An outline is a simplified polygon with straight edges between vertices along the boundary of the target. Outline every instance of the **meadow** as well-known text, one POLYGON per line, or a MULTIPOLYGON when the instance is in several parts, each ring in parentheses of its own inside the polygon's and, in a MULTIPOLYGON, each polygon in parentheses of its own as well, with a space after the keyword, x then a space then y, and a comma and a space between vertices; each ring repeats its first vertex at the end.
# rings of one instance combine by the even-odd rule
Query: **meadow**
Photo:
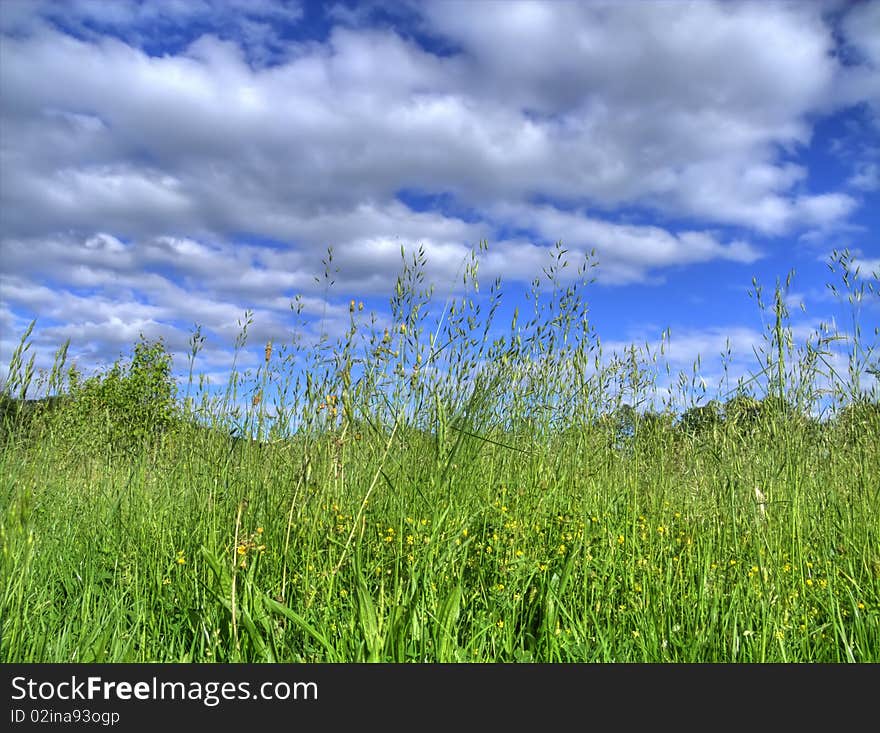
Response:
MULTIPOLYGON (((861 333, 860 310, 875 294, 876 277, 857 276, 840 256, 834 290, 854 314, 848 338, 829 332, 795 343, 782 282, 765 298, 757 282, 753 294, 767 321, 766 342, 749 374, 722 380, 714 392, 698 374, 665 374, 660 347, 607 355, 589 320, 590 261, 569 278, 563 248, 533 286, 523 316, 500 328, 501 282, 482 290, 475 252, 457 292, 439 301, 424 283, 424 252, 405 257, 385 321, 352 300, 345 334, 311 343, 306 322, 290 343, 260 344, 259 367, 240 370, 234 360, 228 385, 212 385, 198 375, 202 332, 193 332, 187 378, 178 384, 164 343, 141 340, 113 368, 87 377, 67 362, 67 344, 44 373, 29 360, 30 328, 11 360, 3 390, 0 456, 0 662, 876 662, 880 660, 880 411, 876 382, 876 333, 861 333)), ((236 360, 249 346, 247 316, 235 345, 236 360)), ((332 256, 323 279, 332 282, 332 256)))

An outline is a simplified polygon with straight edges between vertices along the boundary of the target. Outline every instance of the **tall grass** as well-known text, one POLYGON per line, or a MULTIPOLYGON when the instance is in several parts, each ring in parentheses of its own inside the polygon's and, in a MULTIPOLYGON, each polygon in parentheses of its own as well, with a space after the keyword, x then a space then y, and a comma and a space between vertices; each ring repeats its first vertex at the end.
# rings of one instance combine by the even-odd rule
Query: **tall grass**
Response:
MULTIPOLYGON (((572 281, 562 246, 507 329, 497 325, 502 283, 479 294, 477 252, 466 266, 461 289, 438 306, 424 281, 424 252, 405 259, 392 298, 388 327, 351 300, 349 328, 339 339, 264 345, 256 372, 234 370, 224 390, 210 390, 194 368, 205 337, 195 330, 182 399, 174 388, 170 359, 161 343, 135 345, 131 360, 87 380, 66 365, 67 346, 59 350, 53 370, 41 375, 27 358, 31 328, 11 360, 3 394, 0 515, 0 659, 5 662, 120 661, 356 661, 877 662, 880 653, 880 408, 864 377, 876 367, 875 346, 861 332, 860 309, 876 281, 855 276, 845 252, 834 261, 854 318, 843 375, 836 334, 824 332, 796 346, 785 304, 787 283, 778 283, 768 305, 756 284, 754 293, 767 320, 767 341, 752 375, 709 395, 698 373, 665 377, 656 353, 635 348, 610 357, 590 324, 585 294, 594 264, 588 259, 572 281), (35 390, 56 399, 27 402, 35 390)), ((250 313, 242 322, 235 353, 247 347, 250 313)), ((333 281, 332 256, 327 256, 324 281, 333 281)))

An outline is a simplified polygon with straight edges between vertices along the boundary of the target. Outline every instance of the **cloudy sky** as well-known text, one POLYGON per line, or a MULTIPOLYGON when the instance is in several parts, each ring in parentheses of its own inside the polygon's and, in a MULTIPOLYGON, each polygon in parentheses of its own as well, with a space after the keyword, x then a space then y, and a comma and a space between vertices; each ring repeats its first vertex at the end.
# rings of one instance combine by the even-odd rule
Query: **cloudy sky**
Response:
MULTIPOLYGON (((325 2, 258 0, 1 0, 0 5, 0 354, 4 366, 27 323, 37 318, 34 346, 43 364, 66 338, 83 369, 117 359, 144 332, 182 355, 195 323, 208 335, 201 368, 218 374, 228 367, 238 324, 246 309, 254 310, 253 343, 288 341, 294 325, 289 303, 302 294, 308 316, 327 315, 331 328, 347 322, 349 297, 364 301, 382 316, 399 270, 401 248, 425 247, 428 276, 442 294, 457 284, 467 252, 486 239, 480 278, 503 277, 505 309, 514 309, 560 239, 573 259, 595 248, 598 280, 588 292, 594 326, 608 344, 653 341, 668 327, 675 364, 688 367, 699 352, 708 364, 730 342, 747 364, 762 331, 760 312, 747 294, 754 276, 768 288, 795 269, 790 298, 799 334, 840 313, 826 286, 830 251, 848 247, 865 272, 880 267, 880 2, 525 2, 511 1, 325 2), (330 294, 314 281, 330 246, 338 272, 330 294)), ((863 314, 880 322, 875 297, 863 314)))

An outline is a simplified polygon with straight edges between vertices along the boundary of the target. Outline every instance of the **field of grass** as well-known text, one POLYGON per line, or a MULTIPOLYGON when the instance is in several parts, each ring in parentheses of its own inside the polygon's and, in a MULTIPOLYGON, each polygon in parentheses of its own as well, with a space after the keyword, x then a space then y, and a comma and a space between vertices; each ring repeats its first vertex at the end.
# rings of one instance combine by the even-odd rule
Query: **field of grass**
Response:
MULTIPOLYGON (((833 368, 829 339, 793 344, 781 284, 769 306, 766 358, 747 379, 709 399, 696 376, 665 380, 653 354, 638 350, 610 359, 589 324, 582 280, 568 285, 551 266, 529 300, 530 315, 499 336, 494 320, 501 286, 476 293, 476 261, 467 269, 464 292, 438 308, 421 283, 421 254, 404 267, 391 302, 391 325, 369 320, 352 300, 350 330, 334 342, 265 345, 259 369, 235 374, 224 389, 211 389, 195 376, 202 336, 194 333, 188 383, 177 392, 163 344, 139 342, 129 360, 87 380, 66 365, 66 347, 46 375, 25 363, 29 331, 13 358, 4 390, 0 463, 0 662, 361 662, 880 662, 880 405, 857 381, 876 366, 873 347, 854 322, 846 375, 833 368), (24 402, 34 392, 67 396, 61 400, 24 402)), ((875 295, 851 276, 850 303, 875 295)), ((246 348, 247 321, 235 349, 246 348)))

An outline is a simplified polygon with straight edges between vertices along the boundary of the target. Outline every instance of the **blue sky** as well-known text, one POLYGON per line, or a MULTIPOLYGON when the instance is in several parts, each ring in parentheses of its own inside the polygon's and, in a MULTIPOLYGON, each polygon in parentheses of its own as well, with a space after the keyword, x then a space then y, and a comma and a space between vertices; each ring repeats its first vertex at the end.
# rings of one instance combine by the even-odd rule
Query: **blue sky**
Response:
MULTIPOLYGON (((363 2, 4 0, 0 5, 0 356, 4 365, 30 320, 37 318, 33 347, 43 367, 65 339, 85 372, 127 353, 139 334, 164 338, 182 370, 193 323, 209 337, 199 367, 222 381, 243 312, 254 310, 252 366, 266 341, 288 342, 293 324, 289 303, 300 293, 309 317, 325 316, 332 334, 347 325, 349 297, 365 301, 383 323, 399 265, 400 247, 424 247, 439 300, 459 281, 462 261, 482 239, 490 243, 479 269, 485 283, 500 276, 505 282, 502 327, 560 239, 574 260, 595 248, 598 280, 587 291, 594 326, 610 351, 634 341, 656 343, 669 328, 672 369, 688 369, 700 353, 709 377, 717 374, 718 355, 730 339, 739 373, 748 373, 763 330, 759 310, 747 294, 754 276, 768 289, 794 269, 790 300, 796 336, 804 337, 833 316, 843 328, 845 314, 829 295, 827 259, 833 250, 848 248, 866 276, 880 267, 880 2, 456 2, 363 2), (313 280, 330 245, 338 271, 330 298, 313 280)), ((868 341, 880 317, 876 294, 862 306, 868 341)))

